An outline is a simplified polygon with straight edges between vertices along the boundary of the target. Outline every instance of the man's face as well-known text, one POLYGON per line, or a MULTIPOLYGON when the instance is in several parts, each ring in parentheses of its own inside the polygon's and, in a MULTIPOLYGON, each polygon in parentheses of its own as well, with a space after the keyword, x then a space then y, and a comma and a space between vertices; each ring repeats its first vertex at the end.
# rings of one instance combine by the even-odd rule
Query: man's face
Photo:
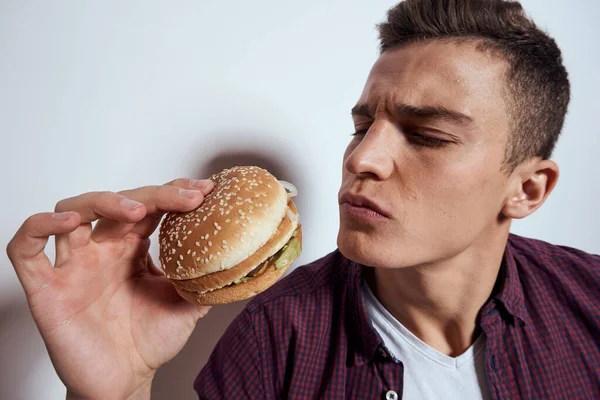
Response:
POLYGON ((374 65, 353 114, 356 133, 344 155, 343 181, 340 191, 340 225, 338 245, 342 253, 349 258, 369 266, 395 268, 422 265, 456 256, 475 243, 485 243, 485 238, 497 233, 499 217, 508 192, 507 183, 509 178, 501 168, 509 129, 509 122, 505 102, 505 75, 507 64, 502 60, 477 50, 472 43, 429 42, 407 45, 384 53, 374 65), (378 209, 379 214, 368 209, 378 209))

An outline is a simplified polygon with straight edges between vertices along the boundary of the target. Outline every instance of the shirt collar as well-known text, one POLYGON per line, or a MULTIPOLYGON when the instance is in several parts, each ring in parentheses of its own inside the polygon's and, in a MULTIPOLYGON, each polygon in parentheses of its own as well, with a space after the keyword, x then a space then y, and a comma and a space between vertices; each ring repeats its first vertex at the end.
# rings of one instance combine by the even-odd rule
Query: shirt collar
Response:
MULTIPOLYGON (((508 240, 505 250, 502 263, 496 284, 495 295, 492 297, 499 302, 507 313, 512 317, 518 318, 523 324, 529 322, 529 316, 525 306, 523 287, 519 275, 519 266, 524 263, 522 256, 512 243, 516 235, 510 234, 508 240)), ((504 317, 506 315, 501 313, 504 317)))
MULTIPOLYGON (((363 301, 361 289, 362 275, 362 265, 346 259, 348 272, 348 291, 347 314, 349 318, 347 322, 348 342, 348 365, 362 365, 372 360, 383 341, 373 327, 369 318, 363 301)), ((518 265, 523 262, 518 252, 511 243, 514 236, 511 234, 507 243, 496 285, 495 294, 489 302, 482 309, 482 315, 485 320, 486 308, 494 307, 495 299, 507 313, 500 312, 504 319, 511 319, 515 317, 524 324, 530 319, 524 304, 524 294, 518 271, 518 265)))
POLYGON ((382 342, 382 340, 373 327, 367 313, 366 307, 363 301, 361 288, 362 276, 362 266, 355 262, 349 261, 347 266, 348 270, 348 300, 346 304, 348 317, 347 321, 348 343, 348 356, 347 361, 348 365, 362 365, 372 360, 382 342))

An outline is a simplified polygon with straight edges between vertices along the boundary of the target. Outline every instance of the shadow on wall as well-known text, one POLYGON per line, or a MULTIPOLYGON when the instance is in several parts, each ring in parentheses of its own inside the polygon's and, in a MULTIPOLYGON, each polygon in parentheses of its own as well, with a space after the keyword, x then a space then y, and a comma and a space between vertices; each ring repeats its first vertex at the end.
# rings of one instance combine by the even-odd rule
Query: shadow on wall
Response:
MULTIPOLYGON (((197 399, 193 386, 194 379, 207 361, 213 349, 220 338, 233 319, 243 310, 246 302, 213 307, 206 317, 199 321, 192 336, 184 348, 172 361, 165 365, 158 371, 153 384, 152 400, 197 399)), ((245 149, 220 153, 207 160, 204 165, 199 166, 197 176, 202 177, 208 177, 227 168, 244 165, 264 168, 279 179, 288 181, 297 186, 299 190, 302 185, 300 178, 295 172, 300 170, 299 165, 292 160, 279 159, 263 150, 251 150, 245 149)), ((301 214, 302 202, 300 196, 295 201, 301 214)))
POLYGON ((0 305, 0 399, 13 400, 28 400, 40 393, 39 387, 46 383, 39 382, 39 375, 35 372, 42 372, 49 364, 46 350, 30 312, 24 295, 7 298, 0 305))

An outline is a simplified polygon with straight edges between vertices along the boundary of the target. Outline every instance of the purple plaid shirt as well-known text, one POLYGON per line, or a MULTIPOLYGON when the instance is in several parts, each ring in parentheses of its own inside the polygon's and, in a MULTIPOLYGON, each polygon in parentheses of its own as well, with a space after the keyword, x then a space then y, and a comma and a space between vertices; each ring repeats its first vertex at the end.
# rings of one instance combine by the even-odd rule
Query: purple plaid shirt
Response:
MULTIPOLYGON (((379 399, 395 398, 387 392, 393 389, 402 399, 403 385, 403 363, 391 358, 376 331, 372 328, 361 298, 361 267, 336 251, 314 263, 298 268, 267 291, 253 299, 229 327, 196 380, 194 387, 201 399, 379 399)), ((487 337, 485 372, 492 399, 600 399, 600 256, 588 254, 575 249, 510 235, 495 293, 480 311, 479 326, 487 337)))

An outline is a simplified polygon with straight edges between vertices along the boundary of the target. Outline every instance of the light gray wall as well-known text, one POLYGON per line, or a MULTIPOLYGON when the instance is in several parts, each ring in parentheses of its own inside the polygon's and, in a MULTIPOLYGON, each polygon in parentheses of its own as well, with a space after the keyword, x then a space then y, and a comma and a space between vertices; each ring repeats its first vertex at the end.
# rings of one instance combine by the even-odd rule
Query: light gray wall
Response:
MULTIPOLYGON (((354 128, 349 115, 378 51, 375 23, 382 21, 393 0, 306 0, 299 2, 272 0, 88 1, 0 0, 0 172, 2 180, 0 242, 3 248, 24 219, 32 213, 51 210, 59 199, 92 190, 116 190, 163 182, 182 176, 205 177, 211 172, 232 164, 259 163, 300 188, 298 203, 304 226, 305 250, 298 264, 306 263, 334 249, 338 221, 336 195, 341 175, 341 156, 354 128)), ((515 225, 514 232, 600 253, 598 205, 600 167, 596 157, 600 144, 598 128, 600 81, 599 74, 600 4, 595 1, 529 0, 522 2, 542 26, 547 28, 562 46, 573 84, 573 100, 567 123, 555 156, 563 173, 558 187, 542 210, 515 225)), ((20 286, 3 251, 0 255, 0 399, 64 399, 64 388, 56 377, 28 311, 20 286)), ((244 304, 216 307, 198 326, 192 338, 179 356, 160 370, 154 384, 154 399, 194 399, 191 384, 222 332, 244 304)), ((53 254, 52 241, 47 252, 53 254)))

